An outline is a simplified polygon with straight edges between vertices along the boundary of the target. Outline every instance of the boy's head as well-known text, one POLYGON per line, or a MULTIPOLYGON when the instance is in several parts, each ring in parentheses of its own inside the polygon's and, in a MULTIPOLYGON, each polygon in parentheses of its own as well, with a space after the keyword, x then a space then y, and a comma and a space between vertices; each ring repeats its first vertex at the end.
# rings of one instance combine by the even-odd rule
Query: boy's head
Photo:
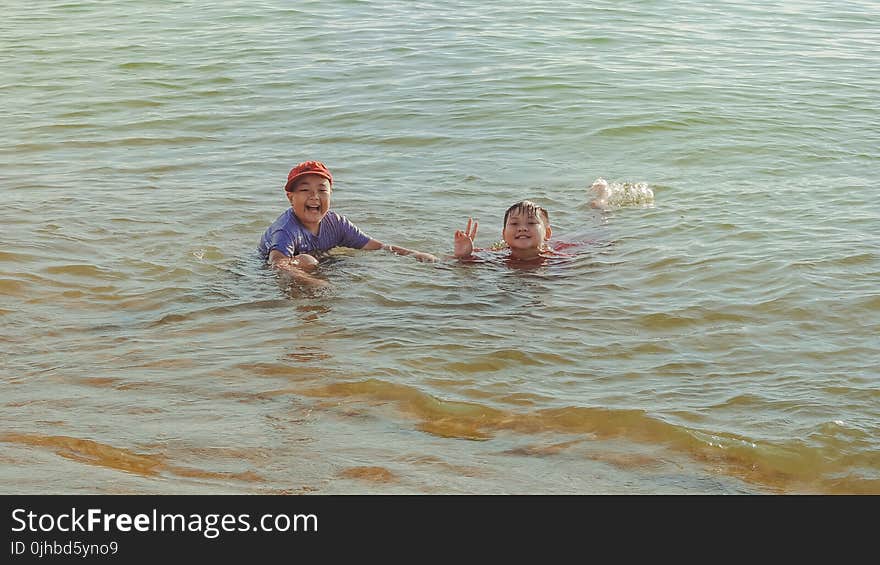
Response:
POLYGON ((296 216, 302 224, 311 229, 316 229, 320 222, 329 211, 332 191, 332 175, 325 165, 318 161, 307 161, 299 164, 290 171, 285 187, 286 195, 296 216))
POLYGON ((529 200, 524 200, 511 205, 505 213, 502 237, 510 249, 515 252, 532 251, 540 252, 543 248, 545 241, 551 237, 552 231, 550 227, 549 215, 546 209, 529 200))
POLYGON ((313 174, 324 178, 332 185, 333 180, 332 175, 324 163, 317 161, 305 161, 292 168, 288 175, 288 179, 285 185, 285 191, 290 192, 295 187, 296 181, 306 175, 313 174))

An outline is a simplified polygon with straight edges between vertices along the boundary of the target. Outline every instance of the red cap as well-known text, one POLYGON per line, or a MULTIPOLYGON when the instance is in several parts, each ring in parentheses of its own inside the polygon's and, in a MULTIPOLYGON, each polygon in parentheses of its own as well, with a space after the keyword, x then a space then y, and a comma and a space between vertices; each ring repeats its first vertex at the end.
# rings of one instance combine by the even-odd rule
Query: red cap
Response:
POLYGON ((319 161, 305 161, 295 166, 289 173, 287 182, 285 186, 285 191, 289 191, 291 186, 296 179, 307 174, 316 174, 328 180, 332 184, 333 181, 331 173, 323 163, 319 161))

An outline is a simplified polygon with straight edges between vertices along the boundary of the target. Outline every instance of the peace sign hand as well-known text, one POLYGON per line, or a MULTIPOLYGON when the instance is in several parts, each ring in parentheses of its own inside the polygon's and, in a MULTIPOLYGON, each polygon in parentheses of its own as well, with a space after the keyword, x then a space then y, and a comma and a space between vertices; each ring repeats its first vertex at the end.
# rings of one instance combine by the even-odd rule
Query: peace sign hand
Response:
POLYGON ((474 240, 477 234, 478 222, 469 217, 465 231, 457 230, 454 235, 454 255, 458 258, 465 258, 471 256, 473 249, 474 240))

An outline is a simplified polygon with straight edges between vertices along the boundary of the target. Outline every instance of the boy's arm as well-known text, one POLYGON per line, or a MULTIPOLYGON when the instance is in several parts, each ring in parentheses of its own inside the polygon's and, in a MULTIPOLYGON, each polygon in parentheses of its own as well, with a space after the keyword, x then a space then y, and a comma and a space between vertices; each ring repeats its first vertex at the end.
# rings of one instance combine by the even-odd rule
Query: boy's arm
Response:
POLYGON ((430 254, 409 249, 394 245, 385 244, 379 241, 371 239, 360 249, 367 250, 373 250, 386 249, 398 255, 409 255, 422 262, 437 262, 438 258, 430 254))

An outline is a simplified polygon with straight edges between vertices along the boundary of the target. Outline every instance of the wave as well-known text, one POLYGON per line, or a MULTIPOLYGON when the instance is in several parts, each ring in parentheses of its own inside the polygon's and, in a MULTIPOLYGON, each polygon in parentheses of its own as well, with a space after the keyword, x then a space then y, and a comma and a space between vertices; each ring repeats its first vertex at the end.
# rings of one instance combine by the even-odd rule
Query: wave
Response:
POLYGON ((855 468, 876 468, 877 455, 855 454, 849 456, 846 465, 837 464, 831 456, 836 450, 835 446, 809 445, 799 440, 782 440, 778 442, 756 441, 733 434, 702 430, 673 423, 640 409, 575 406, 540 408, 528 411, 529 403, 515 403, 511 408, 491 406, 480 402, 442 399, 415 387, 373 378, 363 380, 339 382, 311 387, 298 391, 306 396, 358 402, 365 401, 370 405, 392 402, 403 415, 416 419, 415 428, 438 437, 484 441, 502 432, 535 435, 550 433, 582 436, 581 441, 623 440, 650 445, 662 445, 695 461, 775 492, 799 492, 880 494, 880 478, 844 473, 855 468))
POLYGON ((591 208, 602 208, 631 206, 652 207, 654 202, 654 190, 644 182, 609 182, 603 178, 597 178, 587 190, 591 208))

